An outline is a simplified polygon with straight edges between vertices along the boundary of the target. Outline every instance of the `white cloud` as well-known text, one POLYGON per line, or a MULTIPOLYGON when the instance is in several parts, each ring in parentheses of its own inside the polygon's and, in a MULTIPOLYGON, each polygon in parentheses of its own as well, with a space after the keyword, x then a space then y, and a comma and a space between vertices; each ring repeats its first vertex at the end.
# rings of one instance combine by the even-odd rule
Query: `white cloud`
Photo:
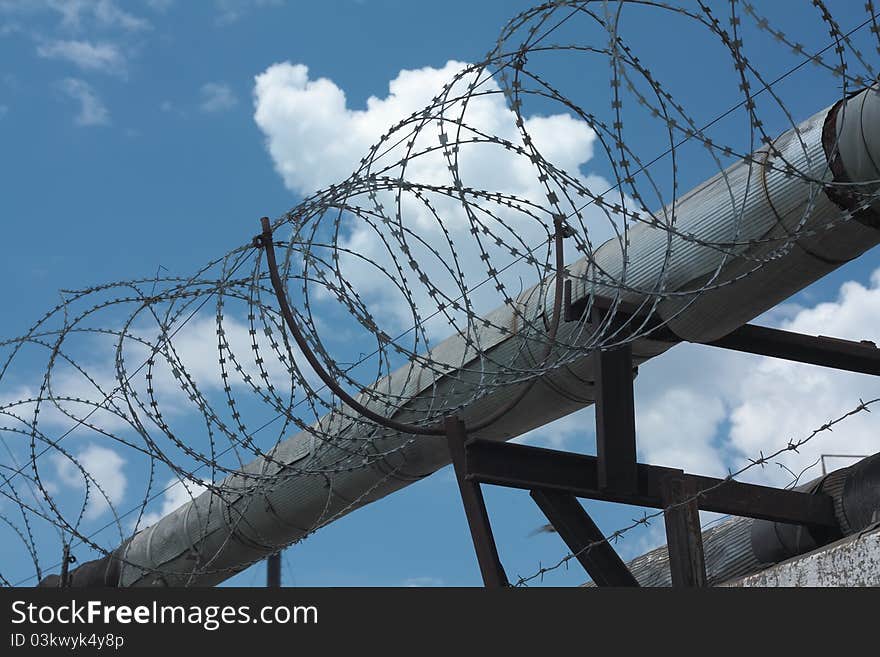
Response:
POLYGON ((98 518, 110 509, 109 503, 117 507, 124 497, 128 482, 124 470, 126 461, 114 450, 90 443, 87 447, 73 454, 76 463, 57 451, 51 455, 59 482, 62 486, 80 491, 84 494, 88 485, 89 496, 84 517, 90 520, 98 518))
POLYGON ((441 587, 445 585, 443 580, 440 578, 428 576, 421 576, 417 577, 412 577, 405 580, 401 586, 408 587, 441 587))
MULTIPOLYGON (((386 136, 372 170, 385 168, 382 175, 419 184, 453 187, 454 180, 442 149, 440 133, 453 127, 434 116, 417 135, 411 134, 412 123, 388 129, 426 107, 467 65, 452 60, 442 67, 401 71, 389 84, 387 96, 368 98, 364 110, 349 107, 344 91, 328 78, 311 79, 307 66, 287 62, 271 66, 255 78, 255 121, 266 137, 266 146, 288 189, 303 195, 345 180, 374 145, 386 136), (410 146, 413 152, 434 149, 400 164, 410 146)), ((478 312, 488 311, 500 303, 495 285, 476 286, 490 276, 491 265, 481 259, 479 242, 471 233, 473 225, 460 200, 452 195, 426 193, 430 206, 410 192, 401 194, 400 221, 437 251, 417 243, 410 243, 412 259, 422 271, 402 260, 403 273, 394 275, 398 282, 404 278, 422 317, 436 313, 438 300, 431 298, 429 287, 434 285, 452 300, 461 295, 460 280, 472 291, 468 298, 478 312), (449 271, 452 265, 461 266, 462 277, 449 271)), ((469 141, 478 131, 523 147, 523 137, 494 79, 477 79, 478 73, 468 72, 456 81, 449 98, 455 98, 471 84, 479 84, 480 92, 467 103, 449 102, 444 109, 445 117, 456 117, 464 110, 467 125, 455 155, 464 186, 517 196, 547 208, 547 192, 531 159, 499 144, 469 141)), ((389 333, 413 326, 410 304, 376 267, 395 272, 400 240, 384 226, 372 227, 365 221, 344 216, 339 239, 341 280, 353 285, 374 316, 382 318, 389 333)), ((595 135, 587 123, 564 114, 526 116, 525 128, 544 158, 601 193, 611 187, 605 179, 580 175, 580 169, 592 158, 595 135)), ((494 236, 480 239, 495 269, 513 260, 509 249, 514 244, 520 253, 545 243, 552 220, 548 214, 538 219, 490 200, 480 204, 496 216, 480 218, 490 223, 494 236)), ((547 272, 523 259, 497 275, 512 296, 547 272)), ((610 222, 597 208, 591 208, 583 213, 597 244, 612 231, 610 222)), ((451 331, 444 317, 426 325, 431 337, 445 337, 451 331)), ((398 201, 389 193, 379 192, 376 197, 394 217, 398 201)), ((573 244, 567 244, 569 261, 575 260, 573 244)), ((365 195, 353 201, 365 206, 371 204, 365 195)))
MULTIPOLYGON (((245 398, 253 394, 251 386, 260 386, 265 392, 270 384, 282 398, 293 387, 296 395, 304 394, 299 380, 292 384, 293 375, 272 350, 269 338, 261 328, 251 335, 249 326, 228 314, 224 320, 226 379, 221 368, 216 324, 213 317, 194 317, 176 332, 173 339, 175 364, 172 368, 162 354, 153 358, 154 365, 150 368, 141 367, 151 354, 146 346, 135 340, 126 341, 121 354, 127 366, 125 384, 140 421, 148 426, 152 426, 136 402, 147 404, 155 398, 160 410, 164 420, 176 428, 201 413, 196 402, 190 398, 191 390, 182 391, 183 372, 197 385, 205 400, 221 415, 228 408, 224 386, 228 386, 245 398), (253 348, 253 340, 260 347, 259 355, 253 348), (255 362, 261 353, 266 362, 255 362)), ((131 411, 124 400, 114 361, 116 341, 108 336, 92 336, 85 340, 72 340, 65 344, 65 353, 76 356, 79 369, 61 359, 55 363, 39 409, 39 430, 49 436, 75 428, 77 437, 103 438, 90 425, 117 436, 139 440, 132 426, 131 411)), ((29 384, 0 386, 0 425, 27 427, 33 420, 37 404, 34 400, 40 392, 43 372, 37 370, 29 384)), ((321 382, 297 349, 293 355, 297 367, 311 387, 318 388, 321 382)), ((155 345, 158 341, 157 332, 146 327, 136 327, 132 330, 137 336, 155 345)))
MULTIPOLYGON (((69 431, 79 436, 91 435, 103 440, 105 436, 92 433, 88 425, 97 426, 108 432, 118 432, 130 425, 118 414, 104 409, 113 407, 112 403, 105 401, 118 385, 112 370, 112 366, 105 363, 86 365, 92 380, 87 380, 79 371, 63 361, 56 364, 47 387, 43 390, 40 403, 35 400, 40 396, 42 372, 35 376, 32 385, 17 385, 0 391, 0 415, 7 426, 30 427, 36 417, 38 430, 44 435, 50 437, 62 430, 65 434, 69 431)), ((118 412, 125 414, 124 406, 120 410, 118 396, 112 399, 118 412)))
POLYGON ((270 7, 278 7, 284 5, 284 0, 215 0, 215 6, 218 13, 217 22, 220 24, 229 24, 237 21, 252 10, 270 7))
MULTIPOLYGON (((227 380, 230 386, 247 386, 246 376, 257 384, 265 384, 259 365, 255 361, 258 355, 252 347, 252 340, 256 341, 261 353, 266 356, 263 364, 270 383, 281 390, 290 385, 291 375, 287 368, 272 352, 268 338, 261 328, 253 337, 248 326, 228 313, 223 320, 223 337, 229 349, 223 357, 229 362, 226 370, 232 373, 227 380), (242 367, 240 372, 235 371, 229 352, 235 355, 236 363, 242 367)), ((206 390, 219 390, 224 386, 218 346, 217 325, 215 319, 210 317, 198 317, 190 320, 173 337, 174 350, 182 366, 199 387, 206 390)), ((165 361, 157 359, 155 377, 157 390, 174 391, 177 387, 165 361)), ((298 351, 293 355, 300 370, 316 388, 320 382, 298 351)), ((167 395, 168 401, 172 401, 177 392, 167 395)), ((144 359, 132 355, 139 363, 144 359)))
POLYGON ((93 126, 106 125, 110 123, 109 111, 90 85, 83 80, 75 78, 67 78, 59 83, 59 88, 68 96, 79 104, 79 112, 75 119, 76 124, 82 126, 93 126))
POLYGON ((124 56, 116 46, 108 43, 100 43, 94 44, 88 41, 68 40, 48 41, 38 46, 37 51, 38 55, 44 58, 65 60, 84 70, 91 70, 120 75, 124 74, 126 62, 124 56))
POLYGON ((232 108, 237 104, 238 100, 232 88, 227 83, 212 82, 201 85, 200 92, 201 99, 200 108, 203 112, 212 113, 220 112, 228 110, 232 108))
POLYGON ((141 519, 139 526, 143 528, 154 524, 181 506, 189 502, 207 489, 202 483, 195 483, 189 480, 185 482, 175 477, 166 482, 160 508, 156 511, 145 513, 141 519))
POLYGON ((718 428, 726 415, 722 400, 710 394, 703 394, 685 384, 673 384, 650 404, 642 404, 637 413, 637 434, 644 439, 640 441, 641 460, 651 463, 681 468, 687 471, 705 474, 723 474, 718 453, 712 442, 718 428))
POLYGON ((660 356, 642 365, 634 382, 639 459, 644 462, 684 469, 691 472, 710 475, 726 475, 730 449, 719 435, 725 430, 730 409, 739 390, 739 381, 761 359, 744 354, 732 354, 719 349, 684 343, 676 346, 660 356))
POLYGON ((555 421, 514 438, 512 442, 561 450, 586 451, 594 433, 595 421, 595 408, 591 406, 562 417, 555 421))
POLYGON ((73 31, 80 31, 89 27, 116 28, 128 31, 141 31, 151 28, 149 21, 125 11, 113 0, 0 0, 0 14, 15 15, 27 15, 45 13, 51 13, 58 17, 62 28, 73 31))
MULTIPOLYGON (((874 377, 767 358, 744 377, 731 414, 730 445, 743 458, 753 458, 760 452, 783 446, 790 440, 803 438, 825 423, 856 407, 860 401, 880 397, 880 382, 874 377)), ((843 284, 835 300, 801 310, 790 320, 783 323, 782 328, 813 335, 818 334, 853 340, 865 339, 880 343, 880 268, 866 285, 853 281, 843 284)), ((822 453, 872 454, 880 451, 880 434, 875 413, 860 413, 838 425, 833 432, 825 432, 800 449, 800 454, 788 454, 784 461, 794 472, 819 458, 822 453)), ((761 475, 764 480, 778 482, 785 480, 787 473, 775 467, 767 467, 761 475)))
MULTIPOLYGON (((305 194, 344 180, 356 167, 358 162, 391 126, 425 107, 466 64, 450 60, 444 67, 403 70, 389 83, 388 94, 383 98, 371 96, 362 110, 349 108, 344 91, 328 78, 311 79, 306 65, 288 63, 274 64, 255 78, 255 120, 267 139, 267 146, 277 169, 290 190, 305 194)), ((595 135, 589 127, 566 114, 547 117, 536 116, 529 119, 528 130, 547 158, 574 173, 591 158, 595 135)), ((514 114, 506 108, 501 94, 474 97, 468 109, 467 122, 499 137, 518 140, 514 114)), ((461 165, 481 181, 500 183, 502 189, 512 173, 519 187, 533 185, 531 167, 519 168, 514 157, 481 149, 478 154, 491 160, 487 163, 467 161, 461 165), (502 164, 500 172, 494 165, 502 164)), ((419 158, 419 170, 411 173, 412 178, 418 180, 429 178, 448 183, 445 160, 440 156, 419 158)), ((495 81, 482 82, 481 91, 499 91, 495 81)), ((388 162, 403 154, 401 148, 382 160, 388 162)), ((495 192, 499 184, 482 186, 495 192)), ((447 114, 454 116, 456 107, 447 114)), ((468 177, 466 184, 475 186, 468 177)))
POLYGON ((24 29, 19 23, 15 22, 7 22, 0 24, 0 36, 7 36, 13 34, 20 33, 24 31, 24 29))
POLYGON ((53 5, 81 6, 83 12, 90 12, 98 24, 110 27, 117 27, 131 31, 139 31, 150 28, 150 23, 145 19, 133 15, 123 10, 112 0, 82 0, 71 2, 67 0, 59 0, 53 5))

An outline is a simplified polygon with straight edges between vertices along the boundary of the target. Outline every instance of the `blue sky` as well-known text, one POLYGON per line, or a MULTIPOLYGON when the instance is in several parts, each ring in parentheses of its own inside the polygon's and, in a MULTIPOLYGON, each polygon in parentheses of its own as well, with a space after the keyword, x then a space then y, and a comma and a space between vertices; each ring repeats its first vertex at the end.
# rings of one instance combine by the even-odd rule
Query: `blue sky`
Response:
MULTIPOLYGON (((345 94, 346 109, 365 109, 368 97, 386 98, 389 84, 404 70, 442 69, 448 61, 475 62, 493 46, 503 22, 532 2, 487 0, 481 2, 218 0, 87 1, 0 0, 0 209, 5 247, 0 267, 0 337, 18 336, 58 300, 58 290, 115 280, 152 277, 160 267, 171 275, 189 275, 205 262, 249 241, 261 215, 279 216, 307 193, 309 176, 284 177, 270 147, 279 140, 278 127, 255 118, 255 78, 284 62, 307 65, 309 79, 327 78, 345 94)), ((754 443, 741 437, 742 428, 765 417, 754 390, 769 390, 790 416, 780 420, 793 435, 810 430, 815 416, 797 411, 806 394, 830 419, 878 390, 866 377, 805 373, 793 365, 781 372, 759 359, 712 353, 707 348, 680 347, 644 369, 636 383, 641 425, 656 431, 642 456, 722 470, 739 462, 754 443), (693 432, 693 444, 666 436, 662 429, 674 423, 693 432), (786 389, 784 383, 808 380, 810 390, 786 389), (750 382, 751 392, 729 382, 750 382)), ((285 552, 284 581, 288 586, 477 585, 479 576, 453 476, 447 468, 403 491, 337 521, 285 552)), ((634 14, 623 26, 697 118, 708 122, 740 99, 728 64, 720 58, 698 57, 700 42, 678 36, 676 20, 634 14)), ((764 321, 843 337, 880 340, 876 312, 880 310, 876 249, 804 291, 764 321)), ((529 535, 545 521, 526 493, 492 488, 485 491, 502 558, 511 576, 526 575, 566 554, 556 535, 529 535)), ((778 86, 795 118, 801 120, 838 99, 840 84, 815 66, 804 67, 778 86)), ((559 57, 548 70, 587 107, 607 97, 607 69, 559 57)), ((809 2, 786 0, 763 8, 808 46, 825 47, 828 37, 809 2)), ((581 451, 593 451, 592 411, 586 410, 535 433, 529 441, 581 451)), ((800 59, 772 49, 755 30, 750 58, 772 79, 800 59)), ((864 423, 816 449, 827 453, 871 449, 871 425, 864 423)), ((664 151, 663 137, 636 116, 628 127, 633 147, 646 156, 664 151)), ((588 507, 604 531, 610 532, 638 516, 639 511, 591 502, 588 507)), ((635 532, 618 546, 623 556, 634 557, 660 540, 657 524, 635 532)), ((352 126, 341 122, 339 135, 307 135, 292 146, 317 158, 352 126)), ((866 19, 861 3, 844 0, 829 4, 845 30, 866 19)), ((680 163, 680 183, 685 190, 713 173, 695 156, 680 163)), ((728 143, 745 145, 743 116, 735 113, 712 133, 728 143)), ((119 507, 136 506, 143 477, 130 461, 119 507)), ((545 584, 572 585, 585 580, 577 565, 546 575, 545 584)), ((229 580, 230 585, 261 584, 264 573, 259 565, 229 580)), ((330 172, 353 170, 362 152, 335 156, 330 172)), ((607 164, 599 158, 584 165, 589 173, 608 176, 607 164)), ((767 110, 770 131, 785 128, 784 117, 767 110)), ((861 31, 867 59, 877 61, 866 30, 861 31)), ((28 576, 26 560, 8 569, 15 575, 28 576)), ((658 179, 668 180, 661 161, 658 179)), ((80 559, 97 556, 82 548, 80 559)))

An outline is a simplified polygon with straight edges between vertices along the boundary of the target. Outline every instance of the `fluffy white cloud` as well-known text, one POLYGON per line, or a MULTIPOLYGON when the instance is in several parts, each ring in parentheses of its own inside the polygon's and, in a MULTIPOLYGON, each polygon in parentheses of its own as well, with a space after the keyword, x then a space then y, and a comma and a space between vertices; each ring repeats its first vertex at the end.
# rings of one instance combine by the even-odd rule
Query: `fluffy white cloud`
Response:
POLYGON ((642 406, 637 414, 637 428, 641 443, 641 458, 646 462, 681 468, 687 471, 708 474, 719 474, 720 466, 718 455, 712 441, 720 424, 726 416, 722 400, 710 394, 706 394, 689 387, 688 383, 671 383, 670 387, 649 403, 642 406))
MULTIPOLYGON (((768 451, 809 435, 814 429, 856 407, 861 399, 867 400, 880 397, 880 384, 876 377, 850 373, 774 359, 765 359, 744 377, 731 414, 730 445, 743 458, 754 458, 761 450, 768 451)), ((876 323, 880 312, 880 268, 866 284, 853 281, 843 284, 835 300, 804 309, 782 324, 782 328, 814 335, 824 335, 853 340, 869 340, 880 343, 880 326, 876 323)), ((822 453, 871 454, 880 451, 880 435, 875 412, 856 415, 837 426, 832 432, 824 432, 799 450, 801 454, 788 454, 784 461, 795 472, 818 459, 822 453)), ((777 483, 785 480, 787 474, 779 468, 767 467, 761 477, 777 483)))
POLYGON ((106 125, 110 123, 110 116, 107 108, 91 86, 83 80, 75 78, 67 78, 59 83, 59 87, 63 93, 79 104, 79 111, 75 119, 76 124, 82 126, 95 126, 106 125))
MULTIPOLYGON (((268 381, 281 390, 290 385, 290 373, 286 365, 273 355, 268 338, 261 329, 252 336, 248 325, 228 313, 223 320, 223 338, 228 348, 223 357, 228 360, 227 371, 233 372, 227 382, 232 386, 248 386, 245 376, 257 383, 263 384, 260 367, 256 362, 256 353, 252 346, 252 340, 256 342, 265 359, 262 365, 268 376, 268 381), (234 354, 237 364, 241 366, 241 372, 235 372, 229 353, 234 354)), ((218 327, 213 317, 196 317, 185 324, 174 335, 172 340, 175 353, 183 367, 200 388, 209 391, 222 389, 224 382, 220 360, 217 331, 218 327)), ((177 385, 163 360, 157 359, 157 368, 154 375, 157 389, 166 391, 165 402, 172 402, 177 393, 177 385)), ((299 369, 313 385, 317 386, 320 381, 297 350, 294 359, 299 369)), ((131 353, 132 362, 142 362, 148 354, 145 349, 143 354, 131 353)))
POLYGON ((228 84, 219 82, 212 82, 203 84, 200 90, 201 101, 200 108, 203 112, 212 113, 221 112, 230 109, 236 105, 238 100, 233 90, 228 84))
MULTIPOLYGON (((429 105, 433 99, 466 65, 462 62, 450 61, 441 68, 426 67, 413 70, 403 70, 390 82, 386 97, 368 97, 365 109, 349 109, 344 91, 328 78, 310 79, 308 66, 288 62, 273 65, 255 78, 255 120, 267 139, 267 146, 277 169, 291 190, 304 194, 343 180, 356 168, 358 162, 392 125, 429 105)), ((590 127, 565 113, 548 117, 536 116, 529 119, 527 129, 547 159, 574 173, 591 158, 595 136, 590 127)), ((516 158, 485 147, 475 153, 480 156, 461 163, 466 185, 507 192, 513 175, 517 188, 534 186, 534 170, 516 158)), ((500 93, 474 97, 467 109, 467 123, 489 134, 519 142, 514 115, 506 106, 500 93)), ((450 183, 445 158, 419 157, 411 163, 418 169, 408 173, 408 178, 421 182, 450 183)), ((481 82, 482 92, 498 92, 498 84, 492 80, 481 82)), ((404 153, 400 148, 382 159, 387 162, 404 153)), ((454 116, 460 107, 457 103, 447 111, 447 116, 454 116)), ((460 92, 471 78, 459 82, 460 92)), ((436 140, 436 131, 429 134, 436 140)))
MULTIPOLYGON (((546 209, 548 192, 532 159, 502 145, 502 140, 517 147, 527 147, 514 113, 508 108, 496 81, 471 71, 455 79, 466 65, 452 60, 442 67, 401 71, 389 84, 385 97, 368 97, 364 109, 350 108, 343 90, 328 78, 310 78, 307 66, 287 62, 273 65, 255 79, 255 121, 265 135, 267 148, 288 189, 303 195, 345 180, 358 166, 359 160, 385 135, 371 170, 392 178, 404 176, 407 182, 453 188, 455 181, 442 146, 445 132, 455 133, 458 128, 451 122, 464 112, 464 123, 454 155, 464 187, 512 195, 546 209), (411 123, 386 135, 390 127, 422 110, 455 78, 443 116, 431 116, 417 135, 411 123), (466 104, 456 99, 472 84, 480 89, 466 104), (488 135, 500 141, 488 142, 478 135, 488 135), (420 154, 410 159, 404 157, 409 150, 420 154)), ((388 332, 405 329, 414 323, 410 303, 379 270, 395 272, 398 263, 403 271, 393 275, 399 283, 406 279, 414 303, 423 318, 437 312, 437 300, 431 297, 429 287, 438 288, 449 300, 459 297, 463 280, 476 312, 486 312, 500 303, 495 284, 478 286, 499 269, 498 278, 512 296, 547 273, 544 269, 526 263, 523 252, 547 244, 550 214, 533 217, 495 202, 480 201, 479 220, 487 223, 491 236, 473 236, 474 218, 454 194, 427 193, 421 198, 405 192, 398 198, 379 191, 376 200, 418 238, 408 239, 412 261, 400 258, 399 240, 386 228, 344 215, 337 244, 340 248, 340 279, 351 285, 388 332), (481 243, 489 260, 482 259, 481 243), (521 257, 510 255, 513 246, 521 257)), ((592 157, 595 134, 588 125, 566 113, 526 116, 524 128, 543 157, 601 194, 611 187, 606 180, 580 172, 592 157)), ((596 244, 612 233, 611 222, 595 207, 583 213, 596 244)), ((427 326, 430 337, 444 337, 451 331, 443 317, 427 326)), ((573 244, 567 244, 569 261, 574 261, 573 244)), ((366 196, 354 200, 369 206, 366 196)))
POLYGON ((64 487, 85 493, 88 485, 89 496, 84 517, 90 520, 98 518, 110 509, 109 503, 116 507, 123 500, 128 482, 124 469, 126 461, 114 450, 94 444, 90 444, 81 450, 73 454, 76 464, 61 453, 53 453, 51 457, 59 483, 64 487))
POLYGON ((92 43, 88 41, 72 40, 55 40, 40 44, 37 49, 38 55, 44 58, 66 60, 84 70, 92 70, 121 75, 125 73, 125 57, 115 45, 107 43, 92 43))
POLYGON ((255 79, 255 120, 266 136, 268 149, 277 169, 289 189, 305 194, 345 179, 357 165, 358 161, 391 125, 427 105, 445 83, 464 66, 451 60, 443 69, 427 68, 403 71, 389 83, 389 93, 385 98, 369 97, 364 110, 349 109, 344 91, 328 78, 310 79, 307 66, 287 62, 271 66, 255 79))

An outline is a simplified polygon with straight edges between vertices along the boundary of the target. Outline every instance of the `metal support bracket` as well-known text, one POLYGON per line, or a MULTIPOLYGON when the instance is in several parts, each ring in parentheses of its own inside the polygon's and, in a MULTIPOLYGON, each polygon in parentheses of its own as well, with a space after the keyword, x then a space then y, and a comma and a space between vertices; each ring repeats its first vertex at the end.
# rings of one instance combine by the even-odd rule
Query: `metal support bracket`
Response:
POLYGON ((623 492, 634 492, 637 487, 637 471, 632 352, 630 343, 613 349, 597 351, 595 355, 596 389, 596 440, 598 464, 598 488, 623 492))
POLYGON ((585 510, 573 495, 555 490, 547 489, 535 489, 530 492, 531 496, 544 513, 547 518, 597 586, 616 586, 627 587, 640 586, 635 578, 585 510))
MULTIPOLYGON (((467 478, 471 481, 528 490, 549 489, 567 492, 578 497, 660 509, 665 508, 661 480, 670 475, 680 474, 679 470, 638 463, 638 485, 635 491, 628 493, 601 489, 598 485, 598 459, 593 456, 516 444, 476 439, 468 442, 466 449, 468 471, 467 478)), ((722 479, 690 474, 682 474, 699 494, 699 505, 701 509, 720 513, 818 527, 838 528, 832 498, 826 494, 816 494, 745 483, 730 479, 722 479)))
POLYGON ((746 324, 720 339, 705 344, 726 349, 779 358, 841 370, 874 375, 880 375, 880 351, 872 341, 853 341, 823 336, 815 336, 754 325, 746 324))

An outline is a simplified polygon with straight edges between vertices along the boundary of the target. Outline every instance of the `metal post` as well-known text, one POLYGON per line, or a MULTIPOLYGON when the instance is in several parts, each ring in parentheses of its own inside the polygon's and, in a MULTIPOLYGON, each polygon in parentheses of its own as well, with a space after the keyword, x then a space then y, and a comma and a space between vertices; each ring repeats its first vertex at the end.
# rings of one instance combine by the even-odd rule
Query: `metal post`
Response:
POLYGON ((445 425, 450 454, 472 538, 484 584, 488 588, 497 588, 508 586, 507 578, 499 558, 487 512, 479 483, 475 483, 467 478, 467 460, 465 448, 466 432, 464 423, 456 417, 446 418, 445 425))
POLYGON ((596 434, 598 465, 598 484, 600 489, 631 492, 637 489, 637 472, 631 344, 596 352, 596 434))
POLYGON ((70 554, 70 547, 68 543, 63 544, 63 552, 59 582, 59 588, 68 588, 70 585, 70 577, 69 566, 73 561, 70 554))
POLYGON ((698 505, 696 498, 696 489, 691 482, 678 474, 664 477, 661 483, 670 571, 673 587, 704 587, 708 585, 703 548, 698 505))
POLYGON ((277 552, 277 553, 270 555, 266 558, 266 588, 281 588, 281 552, 277 552))

